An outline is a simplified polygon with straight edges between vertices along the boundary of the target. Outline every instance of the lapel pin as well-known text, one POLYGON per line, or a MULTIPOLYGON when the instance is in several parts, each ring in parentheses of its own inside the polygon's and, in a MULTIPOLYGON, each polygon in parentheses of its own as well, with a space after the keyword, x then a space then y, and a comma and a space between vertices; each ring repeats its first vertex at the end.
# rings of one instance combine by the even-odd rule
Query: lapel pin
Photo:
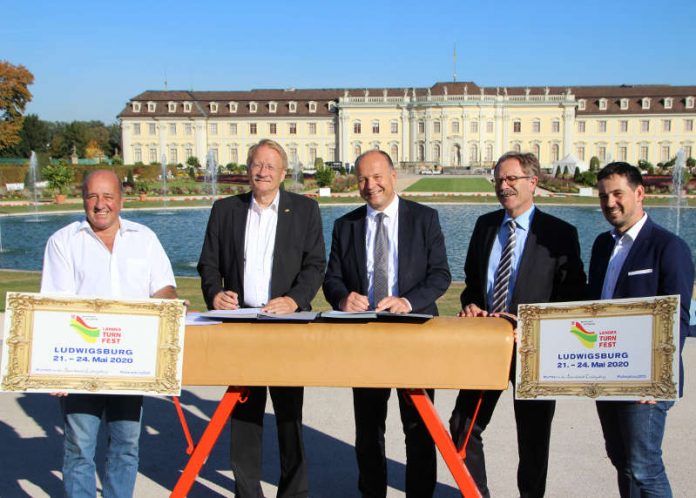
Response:
POLYGON ((289 213, 290 211, 290 209, 289 208, 285 208, 284 211, 285 213, 289 213))

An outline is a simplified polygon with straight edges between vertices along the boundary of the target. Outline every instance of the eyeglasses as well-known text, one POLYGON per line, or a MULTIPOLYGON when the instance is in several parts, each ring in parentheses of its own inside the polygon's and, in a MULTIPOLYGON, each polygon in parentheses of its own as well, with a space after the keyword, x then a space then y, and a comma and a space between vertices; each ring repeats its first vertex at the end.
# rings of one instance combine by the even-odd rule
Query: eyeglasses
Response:
POLYGON ((275 172, 276 168, 272 165, 269 164, 253 163, 249 166, 252 171, 259 171, 265 169, 270 173, 271 173, 275 172))
POLYGON ((494 178, 494 180, 496 185, 501 185, 504 181, 509 185, 514 185, 519 180, 524 179, 528 179, 533 178, 533 175, 523 176, 509 175, 504 177, 494 178))

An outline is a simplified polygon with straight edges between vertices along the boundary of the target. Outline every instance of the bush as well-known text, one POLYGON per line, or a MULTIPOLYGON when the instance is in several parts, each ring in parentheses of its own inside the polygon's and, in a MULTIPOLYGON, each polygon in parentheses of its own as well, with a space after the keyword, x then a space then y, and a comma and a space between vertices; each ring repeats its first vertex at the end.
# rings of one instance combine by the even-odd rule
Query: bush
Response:
POLYGON ((50 164, 45 167, 42 172, 42 177, 48 181, 48 186, 57 194, 68 194, 74 178, 73 172, 72 168, 63 161, 60 161, 56 164, 50 164))
POLYGON ((599 170, 601 164, 599 159, 597 156, 593 156, 590 160, 589 169, 594 172, 599 170))
POLYGON ((331 168, 324 167, 321 169, 316 171, 315 177, 317 184, 321 187, 331 187, 334 181, 335 173, 331 168))

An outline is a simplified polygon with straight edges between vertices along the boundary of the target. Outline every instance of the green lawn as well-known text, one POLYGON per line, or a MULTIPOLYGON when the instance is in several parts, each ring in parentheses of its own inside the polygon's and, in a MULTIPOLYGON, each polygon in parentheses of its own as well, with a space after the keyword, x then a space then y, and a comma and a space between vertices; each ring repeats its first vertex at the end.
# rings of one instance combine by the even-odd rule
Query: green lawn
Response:
POLYGON ((407 188, 405 192, 493 192, 494 190, 492 183, 486 179, 481 177, 465 178, 454 178, 440 177, 432 178, 422 178, 407 188))
MULTIPOLYGON (((29 272, 0 270, 0 310, 4 312, 6 295, 7 291, 26 292, 38 292, 40 285, 40 272, 29 272)), ((179 297, 187 299, 191 302, 191 310, 204 311, 205 305, 200 288, 200 279, 196 277, 176 277, 179 297)), ((452 316, 460 310, 459 297, 464 284, 456 283, 451 285, 446 293, 438 302, 440 314, 452 316)), ((320 289, 312 304, 313 309, 320 311, 330 309, 320 289)))

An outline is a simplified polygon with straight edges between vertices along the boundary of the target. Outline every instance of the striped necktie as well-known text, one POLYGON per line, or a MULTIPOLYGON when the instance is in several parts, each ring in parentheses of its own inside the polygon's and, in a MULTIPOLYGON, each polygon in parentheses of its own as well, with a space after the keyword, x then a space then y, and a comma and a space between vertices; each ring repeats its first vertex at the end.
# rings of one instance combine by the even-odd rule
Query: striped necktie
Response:
POLYGON ((496 273, 492 304, 490 307, 490 312, 502 312, 507 311, 507 303, 509 283, 512 270, 512 265, 514 250, 516 242, 516 224, 514 220, 510 220, 506 223, 508 231, 508 238, 503 249, 498 267, 496 273))
POLYGON ((388 288, 388 238, 386 228, 384 224, 385 214, 381 212, 376 215, 376 223, 373 253, 373 297, 374 301, 373 305, 375 308, 381 300, 389 295, 388 288))

